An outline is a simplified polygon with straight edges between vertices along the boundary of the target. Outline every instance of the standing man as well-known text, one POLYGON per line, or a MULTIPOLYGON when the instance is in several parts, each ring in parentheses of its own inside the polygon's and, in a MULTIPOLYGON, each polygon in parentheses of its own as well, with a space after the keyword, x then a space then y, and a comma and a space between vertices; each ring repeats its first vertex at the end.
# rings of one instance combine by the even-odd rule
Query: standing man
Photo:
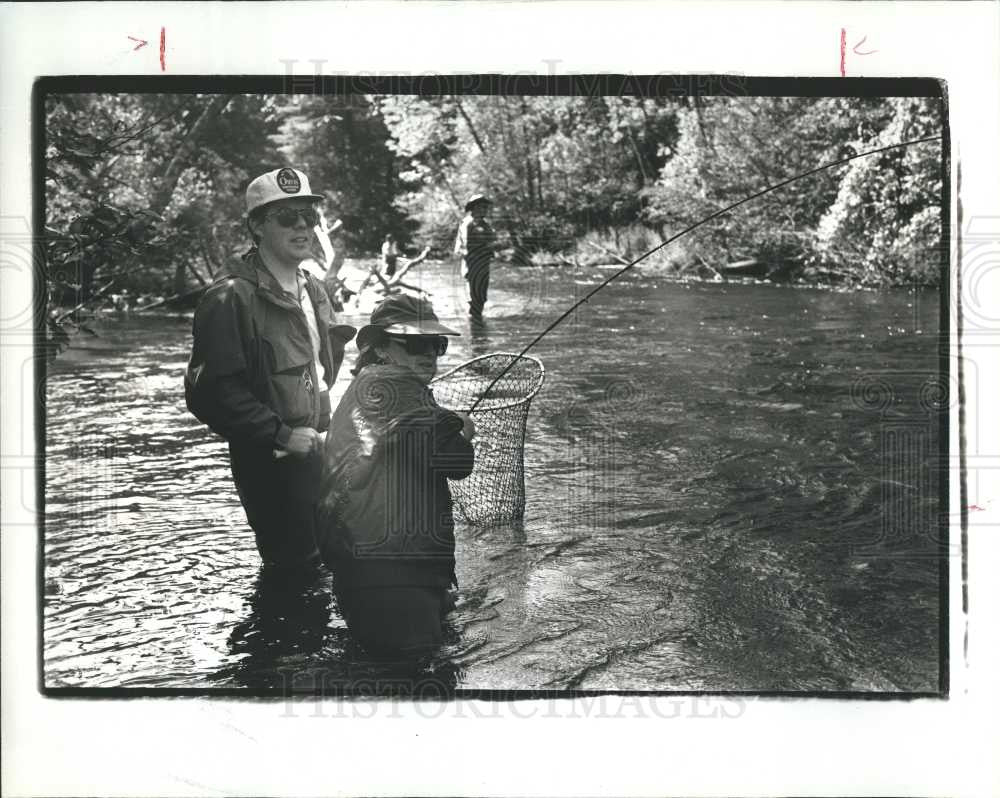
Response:
POLYGON ((493 258, 496 244, 496 234, 486 218, 492 204, 488 198, 480 194, 474 194, 465 205, 466 215, 460 223, 454 249, 455 255, 462 258, 461 275, 468 280, 470 297, 469 308, 470 317, 475 322, 481 322, 483 308, 487 300, 490 276, 490 265, 493 258))
POLYGON ((394 234, 388 233, 385 237, 381 250, 383 272, 386 277, 391 277, 395 274, 396 270, 399 253, 394 234))
POLYGON ((228 441, 232 475, 264 564, 296 569, 317 563, 314 514, 321 466, 319 451, 330 417, 329 387, 333 385, 344 356, 344 345, 355 336, 355 328, 336 324, 323 283, 298 267, 310 254, 314 229, 320 219, 314 205, 324 197, 312 192, 305 173, 284 167, 255 178, 246 189, 247 225, 254 244, 244 257, 218 274, 195 311, 193 350, 185 378, 185 397, 191 413, 228 441))

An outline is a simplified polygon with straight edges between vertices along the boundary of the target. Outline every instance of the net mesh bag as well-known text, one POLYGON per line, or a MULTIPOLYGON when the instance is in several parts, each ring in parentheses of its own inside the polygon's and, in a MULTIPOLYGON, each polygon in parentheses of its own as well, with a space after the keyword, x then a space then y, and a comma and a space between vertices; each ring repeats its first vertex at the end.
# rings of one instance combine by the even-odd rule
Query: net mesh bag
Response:
POLYGON ((464 521, 476 526, 515 523, 523 521, 525 497, 523 454, 526 427, 531 401, 544 383, 544 368, 540 360, 533 357, 507 353, 491 353, 468 361, 436 378, 430 385, 440 406, 471 414, 477 428, 473 440, 476 453, 474 469, 467 479, 449 481, 456 508, 464 521), (493 381, 506 369, 504 374, 472 411, 473 407, 493 381))

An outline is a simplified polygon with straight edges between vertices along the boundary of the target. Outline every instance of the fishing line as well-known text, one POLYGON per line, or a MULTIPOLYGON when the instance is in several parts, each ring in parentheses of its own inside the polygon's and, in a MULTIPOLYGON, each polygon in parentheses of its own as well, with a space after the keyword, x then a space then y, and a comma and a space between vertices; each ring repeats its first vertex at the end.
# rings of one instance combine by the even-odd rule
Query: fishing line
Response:
MULTIPOLYGON (((565 311, 520 351, 518 358, 522 357, 545 336, 599 291, 646 258, 687 234, 710 221, 750 201, 760 197, 798 180, 839 165, 864 157, 891 150, 931 141, 940 140, 942 136, 932 136, 886 146, 860 153, 825 164, 794 176, 742 199, 715 212, 684 229, 638 257, 614 273, 565 311)), ((519 359, 514 358, 506 368, 497 375, 471 407, 470 412, 474 411, 479 404, 496 384, 519 359)))

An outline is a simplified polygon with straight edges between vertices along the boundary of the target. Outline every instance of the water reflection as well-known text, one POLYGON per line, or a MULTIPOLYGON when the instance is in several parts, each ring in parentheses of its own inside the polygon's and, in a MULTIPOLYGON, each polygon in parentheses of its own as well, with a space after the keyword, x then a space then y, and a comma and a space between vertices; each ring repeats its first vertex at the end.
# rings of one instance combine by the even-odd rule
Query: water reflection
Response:
POLYGON ((344 628, 331 628, 330 621, 334 603, 329 573, 319 567, 310 572, 264 566, 260 570, 247 603, 249 610, 247 617, 236 625, 228 639, 228 650, 237 663, 216 673, 215 679, 232 679, 237 685, 255 687, 284 687, 296 662, 304 661, 328 647, 343 650, 347 635, 344 628))
MULTIPOLYGON (((275 688, 284 691, 336 694, 342 692, 388 696, 422 695, 426 697, 450 694, 457 685, 459 669, 438 651, 419 660, 396 661, 374 657, 354 643, 340 615, 330 573, 321 566, 308 572, 262 567, 247 600, 247 615, 232 630, 228 639, 228 650, 233 662, 209 677, 215 682, 260 689, 275 688)), ((455 648, 459 635, 454 623, 448 623, 443 646, 455 648)))
POLYGON ((486 320, 475 322, 470 321, 468 325, 469 329, 469 339, 470 353, 472 357, 477 357, 485 355, 495 350, 495 347, 491 344, 490 325, 486 320))

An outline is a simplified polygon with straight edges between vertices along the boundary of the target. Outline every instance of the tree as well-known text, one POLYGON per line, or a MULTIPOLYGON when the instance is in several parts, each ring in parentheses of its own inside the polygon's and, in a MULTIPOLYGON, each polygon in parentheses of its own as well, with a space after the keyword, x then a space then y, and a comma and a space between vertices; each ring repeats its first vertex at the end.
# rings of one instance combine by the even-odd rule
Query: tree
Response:
POLYGON ((671 100, 607 97, 572 98, 566 97, 464 96, 412 97, 389 96, 378 100, 391 136, 390 145, 408 165, 400 174, 404 188, 396 203, 420 224, 422 235, 448 247, 467 195, 485 191, 494 201, 494 218, 507 233, 512 245, 526 251, 564 249, 588 231, 636 223, 642 205, 641 188, 655 176, 676 142, 675 103, 671 100))
POLYGON ((344 238, 351 246, 369 250, 377 249, 388 231, 404 240, 413 229, 402 212, 392 204, 397 190, 399 165, 395 153, 388 147, 389 133, 376 103, 370 96, 353 95, 323 95, 298 97, 283 110, 280 132, 276 139, 289 162, 306 172, 314 186, 327 196, 331 214, 343 221, 344 238))
MULTIPOLYGON (((940 202, 939 157, 932 144, 855 161, 802 179, 754 201, 692 233, 686 248, 717 264, 750 257, 772 263, 797 264, 799 276, 881 283, 897 281, 905 271, 910 279, 915 248, 933 245, 940 233, 936 223, 940 202)), ((702 107, 685 110, 679 118, 680 139, 673 157, 663 166, 656 185, 648 190, 648 218, 674 231, 689 226, 725 206, 812 168, 882 145, 933 134, 940 127, 939 116, 926 100, 834 98, 716 98, 704 99, 702 107)))
MULTIPOLYGON (((834 269, 849 269, 860 282, 871 284, 890 283, 909 283, 938 284, 940 273, 941 212, 942 193, 941 143, 932 141, 852 161, 846 169, 836 196, 817 225, 815 262, 834 269)), ((882 130, 863 130, 852 146, 861 151, 940 134, 942 114, 939 101, 917 98, 891 98, 887 103, 891 116, 882 130)))
POLYGON ((85 308, 114 289, 136 293, 186 292, 191 286, 188 274, 201 286, 244 239, 242 194, 249 179, 261 164, 273 163, 278 153, 271 138, 277 131, 276 99, 266 96, 65 94, 46 98, 46 259, 50 302, 65 309, 50 313, 52 335, 85 308))

